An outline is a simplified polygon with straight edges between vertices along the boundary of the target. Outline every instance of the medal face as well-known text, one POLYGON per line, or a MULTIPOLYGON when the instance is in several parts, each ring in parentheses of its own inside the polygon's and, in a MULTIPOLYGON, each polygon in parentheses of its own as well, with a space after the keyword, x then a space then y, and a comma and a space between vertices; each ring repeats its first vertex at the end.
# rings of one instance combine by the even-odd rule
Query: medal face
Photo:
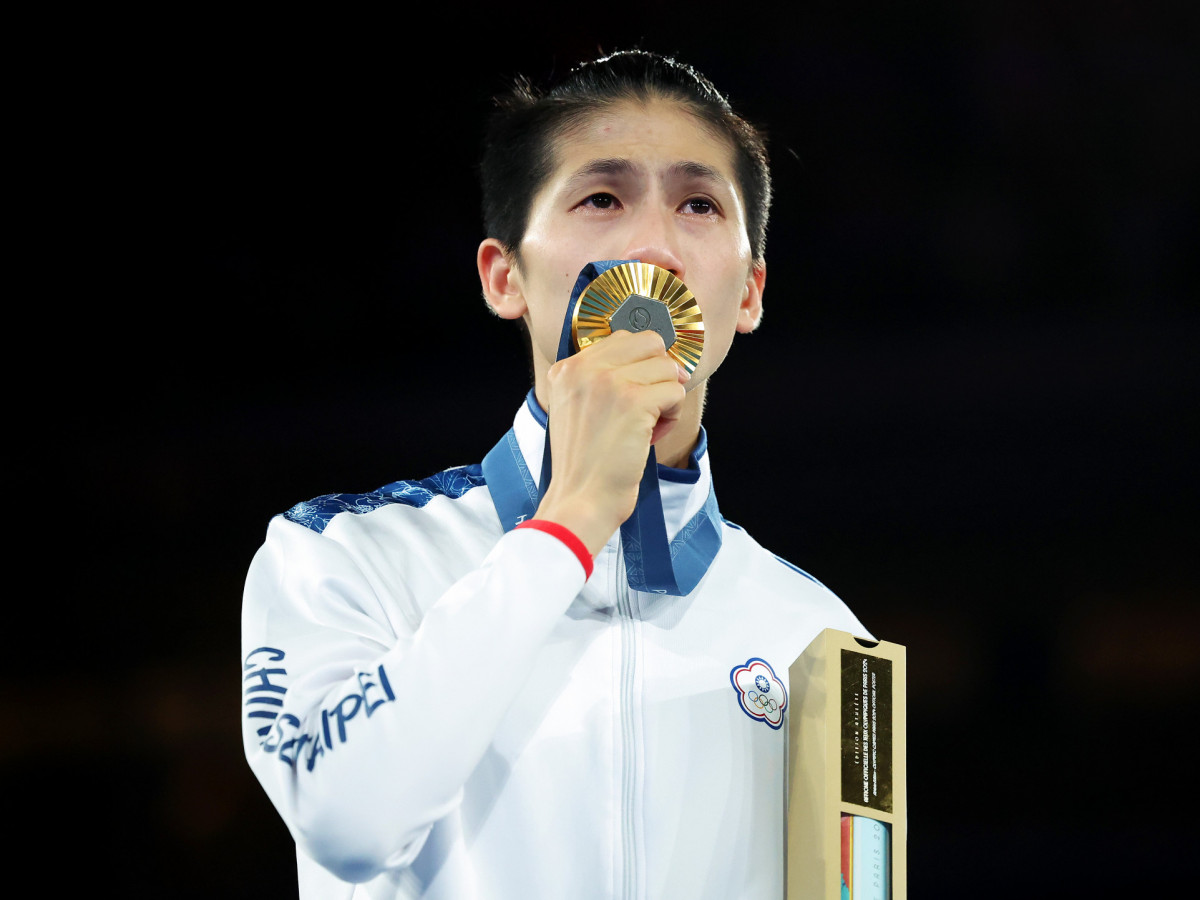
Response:
POLYGON ((687 286, 667 270, 647 263, 631 262, 612 267, 593 280, 581 293, 572 312, 571 333, 575 349, 580 350, 618 330, 639 331, 652 329, 662 336, 669 355, 691 376, 701 359, 704 340, 704 326, 699 305, 687 286))

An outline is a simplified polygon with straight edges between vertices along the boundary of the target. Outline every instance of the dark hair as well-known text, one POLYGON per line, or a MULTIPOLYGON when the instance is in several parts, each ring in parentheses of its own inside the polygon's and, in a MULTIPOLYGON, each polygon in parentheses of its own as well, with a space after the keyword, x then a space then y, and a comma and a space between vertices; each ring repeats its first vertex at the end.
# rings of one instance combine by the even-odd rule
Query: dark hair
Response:
POLYGON ((496 98, 496 108, 487 131, 480 168, 486 234, 500 241, 507 251, 516 255, 528 223, 528 216, 535 196, 554 168, 553 141, 603 108, 624 100, 670 99, 681 103, 706 126, 729 141, 734 149, 735 173, 747 210, 747 230, 755 260, 763 260, 771 193, 769 166, 763 134, 734 112, 728 100, 697 70, 672 58, 641 50, 621 51, 574 67, 558 84, 543 92, 535 88, 527 78, 519 77, 509 94, 496 98))

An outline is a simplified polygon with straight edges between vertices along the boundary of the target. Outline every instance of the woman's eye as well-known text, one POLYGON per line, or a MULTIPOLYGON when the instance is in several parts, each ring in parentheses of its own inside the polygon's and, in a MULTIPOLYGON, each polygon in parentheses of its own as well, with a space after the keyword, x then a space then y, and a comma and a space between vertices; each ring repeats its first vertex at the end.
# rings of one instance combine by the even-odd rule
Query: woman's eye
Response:
POLYGON ((716 213, 715 205, 709 200, 702 198, 692 198, 684 202, 683 211, 690 214, 703 215, 708 215, 716 213))
POLYGON ((587 198, 582 205, 593 208, 606 210, 614 208, 617 203, 616 198, 610 194, 604 193, 597 193, 587 198))

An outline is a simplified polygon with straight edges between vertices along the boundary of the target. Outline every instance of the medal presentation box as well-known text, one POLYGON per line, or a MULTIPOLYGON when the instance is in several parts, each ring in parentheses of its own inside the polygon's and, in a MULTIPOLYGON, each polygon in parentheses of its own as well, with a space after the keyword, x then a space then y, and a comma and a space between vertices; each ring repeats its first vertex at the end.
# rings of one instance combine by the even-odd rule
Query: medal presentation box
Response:
POLYGON ((906 900, 907 793, 906 786, 906 654, 903 645, 857 638, 848 633, 826 628, 789 668, 788 753, 786 864, 787 900, 906 900))

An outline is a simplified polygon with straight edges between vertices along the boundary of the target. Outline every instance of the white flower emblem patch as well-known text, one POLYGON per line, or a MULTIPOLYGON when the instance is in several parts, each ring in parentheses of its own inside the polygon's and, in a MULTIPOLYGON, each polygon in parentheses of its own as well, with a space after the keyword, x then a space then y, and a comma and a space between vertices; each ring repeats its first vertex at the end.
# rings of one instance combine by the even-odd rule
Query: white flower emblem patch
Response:
POLYGON ((763 722, 773 729, 779 729, 782 724, 787 704, 787 695, 785 686, 776 676, 772 668, 766 661, 759 658, 751 658, 744 664, 736 666, 731 670, 730 677, 733 687, 737 691, 740 705, 743 711, 752 718, 763 722))

